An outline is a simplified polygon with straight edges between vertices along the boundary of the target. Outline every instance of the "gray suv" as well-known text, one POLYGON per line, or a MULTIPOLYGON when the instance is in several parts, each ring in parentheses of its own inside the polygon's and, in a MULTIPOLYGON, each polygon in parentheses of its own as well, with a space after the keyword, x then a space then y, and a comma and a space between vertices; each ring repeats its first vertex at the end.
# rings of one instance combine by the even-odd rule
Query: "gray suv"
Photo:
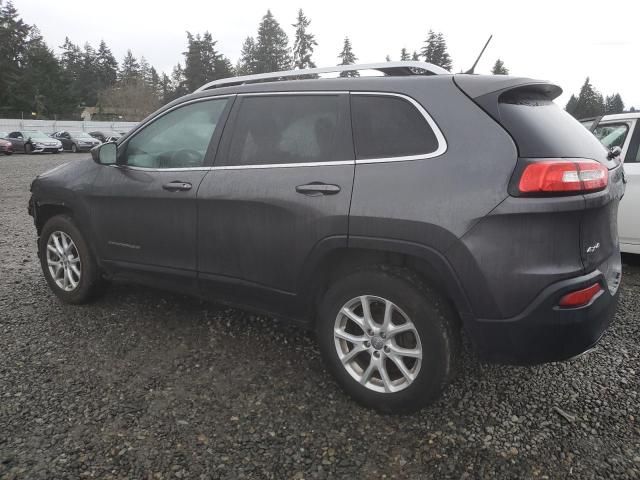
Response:
POLYGON ((527 364, 567 359, 589 350, 601 337, 614 314, 621 271, 616 222, 617 207, 625 187, 620 159, 606 150, 585 128, 552 102, 562 90, 547 82, 504 76, 451 75, 435 65, 413 62, 390 63, 288 72, 218 80, 160 109, 116 143, 106 143, 92 150, 93 159, 74 161, 41 175, 33 183, 29 212, 34 217, 43 272, 51 289, 66 303, 83 303, 94 297, 106 279, 125 279, 219 301, 297 322, 315 330, 323 358, 340 385, 360 403, 387 412, 410 412, 436 400, 451 378, 460 352, 460 332, 464 329, 479 357, 497 362, 527 364), (353 70, 378 70, 382 76, 320 79, 320 73, 353 70))

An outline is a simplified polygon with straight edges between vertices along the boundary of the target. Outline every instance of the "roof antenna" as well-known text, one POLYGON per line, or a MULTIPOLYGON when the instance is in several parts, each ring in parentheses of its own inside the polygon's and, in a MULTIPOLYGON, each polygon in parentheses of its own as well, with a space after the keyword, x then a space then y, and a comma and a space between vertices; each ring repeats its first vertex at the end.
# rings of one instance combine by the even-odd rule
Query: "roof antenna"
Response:
POLYGON ((470 69, 465 72, 465 74, 474 74, 474 70, 488 45, 492 38, 491 34, 481 51, 473 65, 470 69))

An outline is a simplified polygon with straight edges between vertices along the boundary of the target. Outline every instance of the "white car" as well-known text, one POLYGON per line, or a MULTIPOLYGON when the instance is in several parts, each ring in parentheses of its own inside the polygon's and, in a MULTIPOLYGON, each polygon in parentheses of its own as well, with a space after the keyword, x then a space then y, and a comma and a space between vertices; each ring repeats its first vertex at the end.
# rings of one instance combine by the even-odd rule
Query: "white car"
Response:
POLYGON ((640 254, 640 112, 604 116, 599 119, 592 119, 580 121, 609 149, 616 147, 621 147, 621 157, 624 162, 624 169, 627 182, 625 195, 619 207, 618 224, 621 252, 640 254))

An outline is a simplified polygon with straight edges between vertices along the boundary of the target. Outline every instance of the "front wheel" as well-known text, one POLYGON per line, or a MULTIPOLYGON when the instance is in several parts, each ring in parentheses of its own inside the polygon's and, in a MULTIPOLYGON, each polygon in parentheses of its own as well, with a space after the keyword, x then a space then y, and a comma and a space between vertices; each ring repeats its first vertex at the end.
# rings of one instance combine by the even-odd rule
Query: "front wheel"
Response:
POLYGON ((334 283, 322 299, 317 325, 317 336, 324 360, 342 388, 361 404, 386 413, 403 413, 417 410, 431 403, 440 396, 450 379, 459 355, 459 341, 456 316, 440 295, 425 285, 409 271, 382 267, 354 273, 334 283))
POLYGON ((32 145, 28 143, 24 145, 24 150, 26 154, 31 154, 33 150, 32 145))
POLYGON ((39 249, 41 266, 48 285, 55 294, 66 303, 77 304, 86 303, 99 291, 102 284, 101 275, 94 256, 90 250, 84 238, 69 216, 59 215, 48 220, 42 229, 39 242, 39 249))
POLYGON ((71 148, 71 152, 73 153, 77 153, 78 151, 78 149, 76 144, 72 144, 71 148))

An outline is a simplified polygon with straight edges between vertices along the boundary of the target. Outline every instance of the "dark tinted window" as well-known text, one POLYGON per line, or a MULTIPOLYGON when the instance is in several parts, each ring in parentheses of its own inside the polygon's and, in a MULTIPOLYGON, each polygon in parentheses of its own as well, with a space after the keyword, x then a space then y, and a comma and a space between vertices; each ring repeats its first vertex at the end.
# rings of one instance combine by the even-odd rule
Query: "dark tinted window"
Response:
POLYGON ((337 161, 353 158, 348 129, 346 125, 343 105, 346 99, 338 95, 270 95, 241 98, 237 117, 234 125, 227 165, 256 165, 337 161))
POLYGON ((438 143, 435 135, 422 114, 409 102, 398 97, 386 96, 352 95, 351 99, 352 119, 357 158, 362 159, 397 157, 425 154, 433 152, 438 149, 438 143))
POLYGON ((525 157, 579 157, 600 160, 606 157, 606 150, 592 133, 573 117, 542 94, 538 95, 534 92, 512 93, 502 98, 499 104, 499 121, 509 132, 517 144, 520 156, 525 157))

